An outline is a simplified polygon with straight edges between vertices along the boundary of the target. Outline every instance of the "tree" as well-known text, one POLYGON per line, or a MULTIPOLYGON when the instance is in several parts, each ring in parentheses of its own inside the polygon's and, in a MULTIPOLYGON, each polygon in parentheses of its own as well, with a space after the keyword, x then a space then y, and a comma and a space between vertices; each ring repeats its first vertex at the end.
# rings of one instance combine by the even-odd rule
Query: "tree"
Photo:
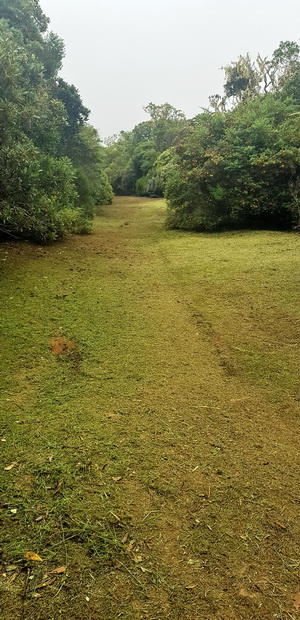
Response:
MULTIPOLYGON (((225 90, 225 99, 231 99, 235 104, 245 98, 254 97, 260 94, 265 94, 269 92, 281 92, 285 84, 293 79, 300 71, 300 48, 298 44, 294 42, 286 41, 280 43, 279 47, 275 50, 270 58, 262 56, 258 54, 256 60, 252 61, 249 54, 245 56, 240 56, 237 61, 230 64, 224 67, 225 77, 224 92, 225 90)), ((221 102, 222 98, 218 95, 210 99, 212 107, 221 102)))
POLYGON ((261 73, 252 61, 248 53, 246 56, 240 56, 237 62, 233 63, 224 67, 226 81, 224 85, 225 94, 227 98, 233 98, 234 101, 240 101, 245 95, 252 96, 258 94, 261 80, 261 73))
POLYGON ((67 121, 64 129, 62 133, 61 144, 61 155, 70 155, 75 148, 76 150, 76 140, 79 130, 87 121, 90 113, 89 109, 84 106, 78 90, 74 85, 70 85, 61 78, 58 78, 53 89, 53 96, 63 104, 66 114, 67 121))
POLYGON ((58 72, 62 67, 62 62, 65 55, 65 48, 63 40, 54 33, 53 32, 49 32, 44 39, 42 49, 39 57, 43 64, 44 70, 44 75, 46 79, 55 78, 58 72))
POLYGON ((96 130, 86 125, 88 113, 76 88, 67 84, 57 76, 64 54, 64 44, 56 34, 46 32, 48 21, 41 9, 38 0, 0 0, 0 223, 1 233, 43 241, 52 240, 66 233, 87 231, 91 224, 95 203, 99 198, 111 200, 108 183, 103 171, 104 159, 96 130), (80 196, 79 168, 88 178, 89 196, 86 202, 80 196))
POLYGON ((298 179, 300 175, 300 147, 299 142, 300 116, 297 112, 297 107, 292 100, 281 97, 277 93, 259 94, 255 97, 243 99, 231 110, 225 113, 215 112, 205 112, 197 117, 189 130, 175 148, 174 172, 170 183, 166 182, 165 191, 169 207, 168 222, 170 226, 201 230, 214 230, 229 227, 262 226, 270 228, 291 228, 297 224, 299 211, 298 188, 298 179))
POLYGON ((119 137, 110 142, 106 150, 107 156, 107 173, 115 193, 120 194, 157 195, 162 195, 162 188, 155 177, 154 166, 157 157, 172 146, 186 126, 187 122, 183 113, 167 103, 160 105, 149 103, 144 109, 152 119, 139 124, 130 132, 121 132, 119 137))
POLYGON ((18 30, 23 34, 25 41, 32 41, 42 43, 42 36, 46 31, 48 26, 49 20, 42 11, 38 0, 0 0, 0 19, 5 19, 9 26, 18 30))

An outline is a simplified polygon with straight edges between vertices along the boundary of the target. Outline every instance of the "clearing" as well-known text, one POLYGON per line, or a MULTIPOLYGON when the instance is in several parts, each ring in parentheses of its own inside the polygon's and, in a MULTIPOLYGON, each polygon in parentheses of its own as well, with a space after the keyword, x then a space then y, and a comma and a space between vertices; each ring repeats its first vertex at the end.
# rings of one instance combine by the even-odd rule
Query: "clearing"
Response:
POLYGON ((14 242, 0 244, 1 290, 1 452, 1 612, 3 620, 114 619, 131 620, 296 620, 300 618, 299 361, 300 305, 300 236, 291 233, 242 231, 207 235, 165 230, 165 204, 161 200, 118 198, 97 217, 93 233, 46 247, 14 242))

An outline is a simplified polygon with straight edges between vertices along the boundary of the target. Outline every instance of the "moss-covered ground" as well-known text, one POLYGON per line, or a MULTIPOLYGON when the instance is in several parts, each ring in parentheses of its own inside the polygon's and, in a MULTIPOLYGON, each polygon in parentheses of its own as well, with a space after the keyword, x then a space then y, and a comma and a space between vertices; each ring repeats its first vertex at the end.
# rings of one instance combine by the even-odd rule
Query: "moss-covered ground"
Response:
POLYGON ((165 206, 163 201, 120 197, 98 215, 92 234, 44 247, 13 241, 0 244, 1 292, 0 338, 1 354, 1 513, 1 616, 2 620, 114 619, 133 620, 298 620, 300 607, 299 375, 300 293, 300 237, 293 233, 245 231, 207 235, 169 231, 164 228, 165 206), (42 561, 23 559, 28 551, 39 555, 42 561))

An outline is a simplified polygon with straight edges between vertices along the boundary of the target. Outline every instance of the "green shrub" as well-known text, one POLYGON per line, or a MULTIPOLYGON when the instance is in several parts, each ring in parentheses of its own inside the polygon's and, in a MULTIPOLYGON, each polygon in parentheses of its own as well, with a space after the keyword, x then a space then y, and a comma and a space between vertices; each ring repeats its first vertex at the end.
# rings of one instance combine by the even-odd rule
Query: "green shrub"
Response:
POLYGON ((99 205, 107 205, 112 203, 113 195, 113 191, 107 175, 105 171, 102 171, 100 177, 100 186, 97 193, 96 198, 96 203, 99 205))

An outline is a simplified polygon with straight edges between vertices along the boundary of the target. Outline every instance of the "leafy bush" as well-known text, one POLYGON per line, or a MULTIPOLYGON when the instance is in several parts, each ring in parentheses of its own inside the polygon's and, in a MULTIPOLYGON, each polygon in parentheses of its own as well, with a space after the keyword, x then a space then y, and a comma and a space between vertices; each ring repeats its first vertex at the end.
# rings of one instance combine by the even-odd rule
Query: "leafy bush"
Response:
POLYGON ((13 236, 30 238, 40 242, 52 240, 72 231, 76 227, 80 213, 76 206, 75 201, 77 196, 74 183, 74 174, 71 162, 65 158, 59 160, 42 154, 32 143, 29 139, 24 138, 22 142, 0 149, 0 168, 2 172, 0 183, 0 225, 1 231, 13 236))
POLYGON ((110 183, 109 182, 107 175, 105 171, 102 171, 101 175, 100 176, 100 186, 97 193, 96 199, 96 203, 99 205, 107 205, 112 203, 113 195, 112 187, 110 183))
POLYGON ((290 228, 298 222, 298 202, 291 190, 300 174, 300 156, 299 139, 300 117, 296 112, 298 108, 291 99, 283 99, 276 95, 270 93, 243 101, 232 110, 222 114, 218 112, 199 115, 190 131, 176 147, 175 175, 165 183, 165 193, 169 206, 168 224, 172 226, 202 230, 212 230, 227 227, 251 227, 290 228))
POLYGON ((135 194, 138 196, 143 196, 147 195, 147 178, 146 176, 142 176, 144 177, 140 177, 136 182, 135 187, 135 194))

